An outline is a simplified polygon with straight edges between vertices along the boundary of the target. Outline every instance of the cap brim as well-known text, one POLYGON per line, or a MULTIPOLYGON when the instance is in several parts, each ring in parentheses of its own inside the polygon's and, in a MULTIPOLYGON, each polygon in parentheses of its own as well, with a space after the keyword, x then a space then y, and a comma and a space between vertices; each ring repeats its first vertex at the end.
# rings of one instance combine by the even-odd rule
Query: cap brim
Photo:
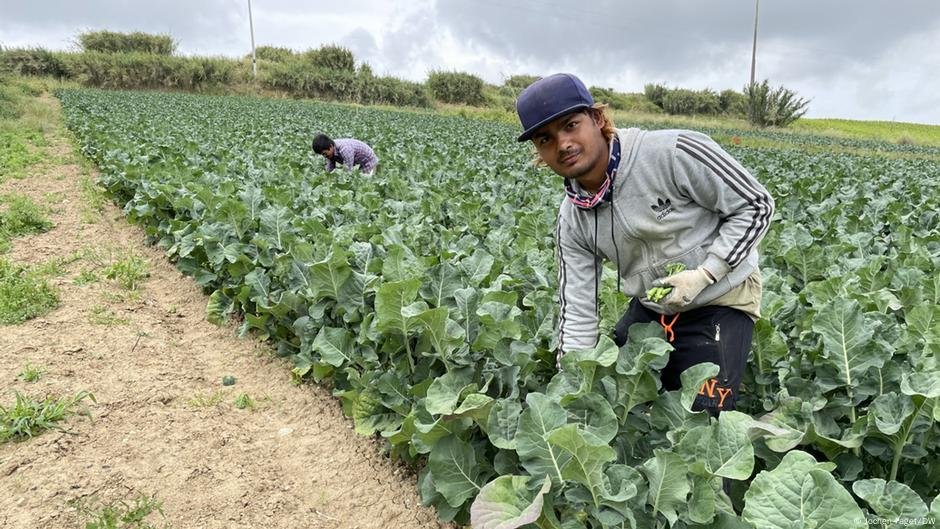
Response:
POLYGON ((544 119, 524 131, 517 139, 518 142, 522 142, 530 140, 537 130, 543 126, 557 119, 566 115, 582 109, 591 108, 591 105, 583 103, 578 104, 560 111, 551 116, 544 119))

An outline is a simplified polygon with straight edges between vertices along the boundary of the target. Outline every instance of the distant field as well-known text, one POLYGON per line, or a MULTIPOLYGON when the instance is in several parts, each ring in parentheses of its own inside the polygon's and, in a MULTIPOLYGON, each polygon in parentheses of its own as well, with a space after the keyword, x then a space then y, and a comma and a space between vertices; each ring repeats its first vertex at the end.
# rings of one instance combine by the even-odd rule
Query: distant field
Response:
POLYGON ((871 139, 882 140, 894 143, 912 142, 919 145, 940 146, 940 126, 899 122, 873 121, 862 121, 838 119, 800 119, 789 128, 794 131, 826 135, 845 136, 862 139, 871 139))

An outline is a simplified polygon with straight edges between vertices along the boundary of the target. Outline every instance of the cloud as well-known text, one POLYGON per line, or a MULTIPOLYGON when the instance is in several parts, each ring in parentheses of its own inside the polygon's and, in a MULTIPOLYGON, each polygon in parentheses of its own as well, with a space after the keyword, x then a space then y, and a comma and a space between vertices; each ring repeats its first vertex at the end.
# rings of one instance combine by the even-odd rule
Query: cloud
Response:
MULTIPOLYGON (((496 84, 511 74, 545 74, 564 70, 579 75, 586 83, 626 91, 641 91, 645 83, 655 82, 690 88, 741 89, 750 76, 754 2, 736 0, 583 0, 571 3, 565 0, 449 0, 306 2, 295 0, 253 0, 256 43, 305 49, 335 42, 350 48, 360 61, 369 62, 375 73, 422 81, 430 70, 465 70, 496 84)), ((829 0, 793 0, 760 3, 757 76, 812 98, 809 115, 940 122, 940 110, 934 88, 940 83, 940 60, 934 50, 940 38, 940 3, 935 0, 907 0, 903 2, 844 2, 829 0)), ((183 53, 243 56, 250 50, 247 2, 227 0, 170 0, 150 3, 107 0, 71 1, 53 0, 41 2, 8 2, 4 8, 0 44, 7 46, 39 45, 56 49, 65 49, 82 29, 171 33, 183 53)))

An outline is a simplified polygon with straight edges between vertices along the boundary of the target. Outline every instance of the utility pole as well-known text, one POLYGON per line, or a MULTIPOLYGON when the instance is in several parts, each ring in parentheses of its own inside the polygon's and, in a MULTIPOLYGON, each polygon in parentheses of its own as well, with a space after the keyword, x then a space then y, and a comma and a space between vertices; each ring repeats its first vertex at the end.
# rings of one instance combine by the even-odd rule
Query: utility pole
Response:
POLYGON ((758 25, 759 1, 760 0, 756 0, 755 8, 754 27, 753 39, 752 56, 750 79, 750 85, 753 86, 755 82, 756 58, 757 35, 758 25))
MULTIPOLYGON (((255 44, 253 28, 253 23, 251 7, 251 0, 248 0, 249 19, 250 25, 251 36, 252 54, 252 67, 253 77, 257 78, 257 66, 255 48, 255 44)), ((752 79, 753 77, 753 71, 752 73, 752 79)))

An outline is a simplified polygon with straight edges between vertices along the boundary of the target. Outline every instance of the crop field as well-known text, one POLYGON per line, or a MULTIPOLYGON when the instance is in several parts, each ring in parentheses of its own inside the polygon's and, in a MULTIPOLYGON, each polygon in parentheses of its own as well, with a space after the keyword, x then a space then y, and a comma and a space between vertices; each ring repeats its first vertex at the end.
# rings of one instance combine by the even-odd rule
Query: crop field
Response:
MULTIPOLYGON (((130 219, 208 294, 207 318, 239 323, 241 332, 267 338, 279 355, 290 359, 295 380, 323 383, 337 397, 359 433, 383 438, 390 454, 419 470, 416 488, 442 519, 486 529, 523 527, 652 529, 697 527, 789 529, 801 528, 932 527, 940 514, 940 172, 936 147, 884 144, 871 140, 800 136, 820 149, 756 148, 773 134, 721 130, 717 138, 743 137, 724 146, 770 190, 779 209, 761 248, 764 298, 738 408, 715 419, 689 410, 693 396, 719 367, 705 363, 683 373, 684 391, 661 392, 657 375, 672 349, 655 323, 620 350, 606 337, 592 350, 570 353, 555 370, 556 276, 552 238, 557 207, 564 194, 558 176, 531 166, 531 146, 515 142, 516 128, 503 123, 300 101, 64 89, 59 94, 67 121, 83 152, 101 171, 101 183, 130 219), (376 175, 324 170, 322 160, 309 152, 316 131, 368 140, 382 160, 376 175), (722 492, 722 480, 732 481, 730 498, 722 492)), ((609 332, 628 302, 608 269, 602 287, 603 328, 609 332)))

